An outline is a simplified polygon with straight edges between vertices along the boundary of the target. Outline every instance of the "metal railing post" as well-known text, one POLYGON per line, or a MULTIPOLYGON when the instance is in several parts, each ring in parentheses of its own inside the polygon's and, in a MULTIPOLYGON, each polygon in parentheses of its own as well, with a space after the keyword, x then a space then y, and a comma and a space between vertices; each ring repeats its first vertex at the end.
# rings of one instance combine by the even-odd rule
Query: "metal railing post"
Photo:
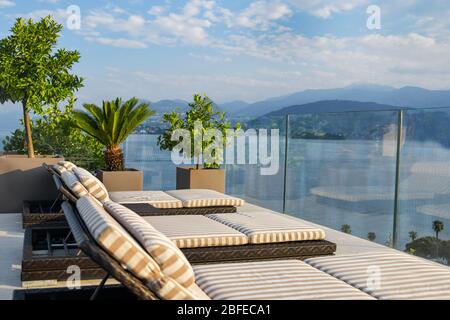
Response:
POLYGON ((283 213, 286 213, 286 209, 287 189, 287 179, 288 161, 289 133, 289 115, 286 115, 286 117, 285 122, 286 120, 285 127, 286 132, 285 135, 285 154, 284 152, 285 157, 284 166, 284 176, 283 197, 283 213))
POLYGON ((403 136, 403 110, 398 110, 398 117, 397 140, 396 162, 395 173, 395 186, 394 203, 393 222, 392 241, 391 246, 395 248, 397 245, 397 225, 400 197, 399 199, 400 191, 400 177, 401 155, 401 151, 403 136))

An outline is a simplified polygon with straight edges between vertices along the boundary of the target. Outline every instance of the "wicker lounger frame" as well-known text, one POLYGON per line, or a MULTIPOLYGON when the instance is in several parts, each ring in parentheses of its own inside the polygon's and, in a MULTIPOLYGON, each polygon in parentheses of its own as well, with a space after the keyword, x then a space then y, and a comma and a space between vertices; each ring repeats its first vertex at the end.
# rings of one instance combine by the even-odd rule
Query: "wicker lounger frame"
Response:
MULTIPOLYGON (((213 213, 233 213, 237 212, 236 207, 232 206, 197 207, 193 208, 178 208, 164 209, 158 208, 146 203, 134 203, 130 204, 122 204, 141 216, 147 216, 180 215, 205 215, 213 213)), ((24 210, 23 215, 23 224, 24 228, 38 226, 38 227, 51 226, 67 226, 63 213, 40 213, 38 214, 29 212, 29 210, 24 210)), ((65 184, 60 175, 50 166, 44 163, 43 166, 49 173, 55 176, 59 179, 60 185, 58 189, 59 193, 59 197, 54 201, 58 201, 62 198, 66 199, 74 205, 78 199, 65 184)))
MULTIPOLYGON (((203 247, 201 248, 187 248, 181 249, 184 254, 191 264, 200 264, 255 261, 289 259, 294 259, 303 260, 314 257, 333 255, 336 250, 336 244, 330 242, 325 240, 316 240, 314 241, 305 241, 289 242, 269 244, 252 244, 233 246, 203 247)), ((88 257, 75 250, 66 250, 65 256, 60 254, 53 255, 51 251, 44 255, 37 255, 33 254, 33 249, 32 236, 33 232, 46 232, 58 230, 64 230, 68 235, 70 231, 66 228, 61 227, 49 229, 42 228, 26 229, 25 234, 23 251, 22 270, 22 282, 52 280, 63 281, 67 279, 66 269, 73 264, 79 266, 82 272, 83 279, 100 279, 105 272, 88 257)))
MULTIPOLYGON (((300 241, 269 244, 252 244, 233 246, 205 247, 201 248, 189 248, 181 249, 184 254, 191 264, 200 264, 234 262, 260 261, 265 260, 294 259, 303 260, 314 257, 333 255, 336 250, 336 244, 325 240, 316 240, 312 241, 300 241)), ((67 267, 71 265, 76 265, 81 268, 83 277, 91 279, 99 279, 105 272, 88 257, 82 254, 70 254, 68 250, 66 256, 59 255, 55 256, 51 254, 35 256, 33 252, 32 233, 41 230, 47 232, 45 228, 27 229, 25 233, 22 267, 22 281, 63 280, 67 279, 67 267)), ((73 210, 76 210, 72 204, 73 210)), ((50 230, 55 230, 58 228, 54 228, 50 230)), ((70 231, 66 228, 68 234, 70 231)))
POLYGON ((109 277, 112 277, 126 287, 141 300, 160 300, 142 281, 126 270, 113 258, 97 244, 95 240, 91 236, 78 213, 77 209, 72 207, 72 210, 63 210, 72 233, 81 251, 89 257, 102 268, 106 271, 106 275, 91 298, 95 298, 99 291, 104 285, 109 277))

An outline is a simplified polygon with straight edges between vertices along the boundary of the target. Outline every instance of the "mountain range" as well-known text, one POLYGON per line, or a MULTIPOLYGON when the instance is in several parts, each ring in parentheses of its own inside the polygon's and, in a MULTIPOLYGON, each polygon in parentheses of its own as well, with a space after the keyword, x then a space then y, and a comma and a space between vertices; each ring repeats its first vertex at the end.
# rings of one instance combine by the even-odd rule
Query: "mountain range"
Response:
MULTIPOLYGON (((307 104, 320 101, 329 100, 345 100, 365 102, 372 102, 380 104, 404 107, 421 108, 427 108, 450 107, 450 90, 429 90, 421 88, 408 86, 397 89, 392 87, 367 84, 357 84, 346 87, 334 89, 327 89, 307 90, 291 94, 273 98, 251 104, 236 115, 241 116, 261 116, 286 107, 307 104)), ((330 109, 321 110, 323 112, 331 112, 335 111, 330 104, 330 109)))
MULTIPOLYGON (((250 104, 244 101, 234 101, 216 105, 221 110, 227 112, 229 117, 257 117, 268 114, 277 115, 291 113, 318 112, 360 111, 393 109, 402 108, 429 108, 450 107, 450 90, 430 90, 410 86, 399 88, 369 84, 355 84, 344 88, 326 89, 311 89, 272 98, 250 104)), ((14 106, 0 106, 0 130, 11 130, 18 127, 21 116, 21 108, 14 106)), ((175 99, 173 100, 161 100, 150 104, 151 108, 159 114, 172 111, 178 107, 181 112, 187 111, 189 101, 175 99)), ((143 99, 142 102, 151 102, 143 99)))
POLYGON ((324 100, 315 102, 299 105, 291 106, 274 111, 267 114, 264 116, 283 116, 291 114, 312 113, 321 113, 340 112, 363 111, 371 111, 392 110, 405 109, 401 107, 371 102, 364 102, 344 100, 324 100))

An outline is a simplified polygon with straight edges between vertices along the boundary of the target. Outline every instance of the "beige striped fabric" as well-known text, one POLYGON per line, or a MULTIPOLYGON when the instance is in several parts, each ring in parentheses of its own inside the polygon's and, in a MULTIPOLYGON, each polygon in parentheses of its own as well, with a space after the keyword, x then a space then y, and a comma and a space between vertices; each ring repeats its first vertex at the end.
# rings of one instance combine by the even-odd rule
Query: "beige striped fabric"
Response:
POLYGON ((88 190, 85 188, 72 171, 66 171, 62 173, 61 177, 66 186, 79 198, 80 198, 89 194, 88 190))
POLYGON ((105 201, 109 200, 108 192, 106 188, 100 180, 99 180, 93 175, 88 171, 80 167, 76 167, 72 170, 82 184, 91 195, 101 202, 105 202, 105 201))
POLYGON ((439 265, 404 253, 391 251, 393 252, 377 252, 364 254, 335 256, 308 259, 305 262, 316 268, 325 272, 379 299, 394 299, 398 300, 411 299, 450 299, 450 268, 439 265))
POLYGON ((151 224, 156 229, 161 232, 174 242, 180 248, 193 248, 238 245, 243 245, 248 243, 247 236, 237 231, 218 222, 211 220, 204 216, 194 215, 181 215, 177 216, 148 216, 143 218, 151 224))
POLYGON ((183 207, 191 208, 192 207, 203 207, 226 206, 242 206, 246 203, 244 200, 221 193, 213 190, 203 189, 187 189, 185 190, 176 190, 166 191, 166 193, 173 197, 182 201, 183 207))
POLYGON ((175 300, 184 300, 201 299, 205 297, 198 297, 171 278, 161 272, 160 267, 120 225, 89 195, 78 200, 77 204, 77 208, 90 233, 100 246, 122 265, 126 269, 147 284, 151 291, 155 293, 160 299, 175 300))
POLYGON ((173 197, 162 191, 134 191, 130 192, 124 191, 118 192, 110 192, 109 195, 111 200, 118 203, 125 204, 129 204, 144 203, 149 204, 156 208, 165 209, 182 208, 183 206, 181 201, 173 197))
POLYGON ((61 176, 63 172, 68 171, 68 169, 60 165, 56 164, 51 167, 61 176))
POLYGON ((62 166, 68 170, 70 171, 77 166, 71 162, 67 161, 60 161, 59 160, 58 165, 62 166))
POLYGON ((173 242, 134 212, 127 208, 119 204, 112 201, 108 201, 104 203, 104 208, 140 243, 159 265, 164 274, 172 278, 184 287, 189 288, 195 283, 195 278, 194 273, 190 264, 187 260, 182 252, 175 246, 173 242))
POLYGON ((208 296, 215 300, 274 300, 278 299, 289 300, 369 300, 373 298, 357 289, 318 270, 298 260, 279 260, 260 262, 215 264, 211 265, 198 265, 193 267, 196 275, 197 283, 208 296))
POLYGON ((250 213, 209 214, 207 217, 224 224, 246 235, 250 244, 255 244, 274 243, 295 241, 318 240, 323 240, 325 237, 325 232, 321 229, 309 225, 292 217, 286 217, 282 215, 265 212, 252 212, 250 213))

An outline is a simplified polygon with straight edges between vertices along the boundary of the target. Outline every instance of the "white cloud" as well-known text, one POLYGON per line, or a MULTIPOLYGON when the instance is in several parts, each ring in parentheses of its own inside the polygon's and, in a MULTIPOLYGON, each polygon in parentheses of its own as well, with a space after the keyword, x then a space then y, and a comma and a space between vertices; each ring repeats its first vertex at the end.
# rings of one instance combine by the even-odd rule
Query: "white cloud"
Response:
POLYGON ((232 59, 229 57, 220 56, 216 56, 201 54, 190 53, 189 56, 190 56, 194 58, 202 60, 206 62, 213 63, 225 63, 232 62, 232 59))
POLYGON ((212 26, 212 22, 207 18, 201 16, 201 13, 206 10, 208 12, 215 6, 215 2, 202 0, 190 0, 184 7, 180 13, 171 13, 164 15, 157 16, 156 19, 151 22, 152 25, 156 27, 159 32, 166 36, 172 37, 186 43, 205 45, 208 40, 208 36, 207 29, 212 26))
POLYGON ((323 18, 327 18, 331 17, 334 13, 338 13, 342 12, 351 11, 359 7, 365 6, 369 4, 369 0, 288 0, 292 5, 301 10, 307 12, 312 15, 323 18))
POLYGON ((258 1, 254 2, 234 19, 234 22, 237 26, 249 28, 255 28, 259 27, 262 29, 267 30, 273 21, 279 20, 285 18, 292 16, 292 11, 287 5, 280 2, 258 1))
POLYGON ((143 31, 145 27, 146 21, 142 16, 138 15, 130 15, 125 19, 117 17, 111 14, 99 11, 93 11, 88 15, 84 18, 83 22, 87 28, 92 29, 100 28, 104 28, 109 31, 118 32, 126 32, 134 35, 139 33, 143 31))
POLYGON ((166 8, 162 6, 154 6, 150 8, 150 9, 147 13, 151 15, 158 16, 166 12, 166 8))
POLYGON ((0 8, 6 8, 15 6, 17 4, 13 1, 9 0, 0 0, 0 8))
POLYGON ((96 37, 86 37, 85 39, 89 41, 95 42, 104 45, 110 45, 116 47, 126 48, 141 49, 146 48, 149 46, 147 44, 141 41, 129 39, 121 38, 116 38, 96 37))
POLYGON ((14 18, 23 17, 24 19, 28 19, 39 20, 44 17, 48 16, 52 16, 54 19, 60 23, 64 24, 69 16, 70 15, 66 12, 67 11, 62 9, 50 10, 42 9, 44 10, 38 10, 32 11, 28 13, 21 13, 11 14, 5 15, 10 18, 14 18))

